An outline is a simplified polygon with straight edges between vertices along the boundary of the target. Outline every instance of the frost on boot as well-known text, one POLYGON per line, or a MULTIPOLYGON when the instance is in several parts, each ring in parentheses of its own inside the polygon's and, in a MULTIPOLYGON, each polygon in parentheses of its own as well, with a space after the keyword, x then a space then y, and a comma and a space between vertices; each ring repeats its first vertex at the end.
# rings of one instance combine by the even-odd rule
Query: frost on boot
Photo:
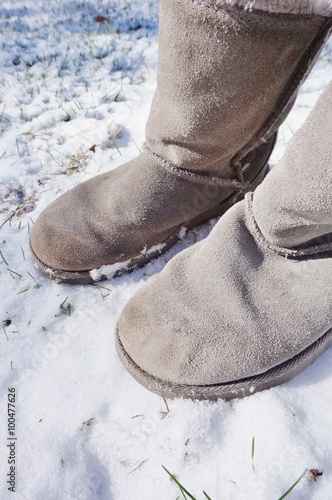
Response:
POLYGON ((207 399, 243 397, 287 381, 307 367, 332 344, 332 245, 328 242, 312 247, 311 242, 318 237, 331 239, 332 189, 332 152, 331 131, 332 83, 321 98, 304 126, 289 145, 282 161, 264 181, 254 195, 253 204, 249 195, 229 210, 206 239, 174 257, 161 272, 144 284, 125 307, 118 324, 116 345, 121 360, 136 380, 149 389, 166 397, 178 397, 207 399), (285 258, 285 251, 295 245, 301 245, 301 250, 291 250, 294 258, 285 258), (307 255, 303 248, 312 250, 313 255, 307 255), (281 253, 279 245, 286 245, 281 253))
POLYGON ((331 17, 332 13, 332 0, 268 0, 270 1, 262 0, 215 0, 217 5, 224 5, 239 6, 249 10, 253 9, 266 11, 272 13, 294 14, 307 15, 315 15, 331 17))
POLYGON ((184 227, 191 228, 223 213, 249 190, 253 190, 263 179, 267 172, 267 162, 274 145, 276 131, 296 93, 298 87, 314 61, 330 30, 330 19, 318 15, 279 14, 227 5, 218 5, 210 0, 192 1, 160 0, 159 57, 156 92, 146 130, 147 142, 142 154, 119 168, 83 183, 63 195, 44 210, 34 225, 30 239, 33 258, 47 276, 71 283, 86 283, 98 278, 108 277, 141 266, 177 242, 184 227))
POLYGON ((331 142, 332 120, 332 82, 322 96, 302 128, 293 138, 277 168, 273 169, 262 186, 255 192, 252 207, 257 228, 266 244, 273 246, 283 254, 297 256, 315 254, 332 249, 332 151, 331 142))

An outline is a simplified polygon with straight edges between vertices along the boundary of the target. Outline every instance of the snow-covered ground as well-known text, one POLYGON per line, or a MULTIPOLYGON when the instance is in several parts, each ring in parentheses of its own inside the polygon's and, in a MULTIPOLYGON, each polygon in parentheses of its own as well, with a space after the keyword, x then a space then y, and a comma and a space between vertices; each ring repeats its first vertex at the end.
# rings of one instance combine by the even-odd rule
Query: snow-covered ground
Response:
MULTIPOLYGON (((148 277, 160 270, 175 253, 207 235, 215 221, 189 234, 172 250, 140 271, 93 286, 68 286, 49 281, 35 267, 29 253, 28 238, 32 224, 44 207, 60 194, 84 180, 118 166, 136 155, 144 140, 144 127, 154 90, 157 58, 157 0, 1 0, 0 11, 0 268, 1 292, 0 315, 0 441, 1 499, 38 500, 129 500, 163 500, 184 498, 178 487, 162 467, 166 467, 197 500, 207 498, 203 491, 213 500, 277 500, 308 469, 304 476, 288 497, 294 499, 330 499, 332 490, 332 350, 327 351, 313 366, 287 384, 241 400, 226 402, 166 401, 140 387, 126 372, 117 358, 114 346, 114 326, 126 302, 148 277), (8 491, 9 455, 7 421, 8 388, 16 390, 16 494, 8 491), (313 481, 309 469, 317 469, 324 474, 313 481)), ((272 162, 277 161, 290 137, 299 127, 332 76, 332 45, 330 41, 301 91, 296 106, 282 128, 272 162)))

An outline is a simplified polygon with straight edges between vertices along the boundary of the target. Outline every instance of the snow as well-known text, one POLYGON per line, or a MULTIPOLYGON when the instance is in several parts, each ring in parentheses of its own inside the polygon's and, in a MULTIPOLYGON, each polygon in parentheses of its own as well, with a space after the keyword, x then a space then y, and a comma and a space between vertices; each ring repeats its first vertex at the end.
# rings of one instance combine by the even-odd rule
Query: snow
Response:
MULTIPOLYGON (((16 495, 17 500, 117 499, 162 500, 181 498, 181 492, 162 467, 166 467, 196 499, 204 499, 203 490, 213 499, 277 499, 308 469, 318 468, 324 474, 313 482, 308 472, 290 494, 291 499, 330 499, 332 489, 332 437, 330 411, 332 396, 332 349, 328 350, 313 366, 285 385, 232 402, 204 402, 177 400, 166 402, 138 385, 127 373, 117 358, 114 345, 115 324, 126 302, 150 276, 159 271, 174 254, 208 235, 216 221, 182 235, 182 240, 173 249, 138 271, 91 286, 68 286, 51 281, 42 275, 34 265, 29 252, 28 235, 33 222, 46 205, 68 189, 95 175, 117 167, 137 154, 144 141, 144 128, 154 90, 157 58, 157 1, 119 0, 81 1, 3 0, 0 7, 0 232, 1 327, 0 332, 0 465, 1 471, 0 498, 5 500, 14 497, 8 489, 7 388, 16 388, 17 462, 16 495), (98 23, 95 16, 108 19, 98 23), (252 454, 253 437, 255 443, 254 458, 252 454)), ((331 77, 332 62, 331 41, 325 48, 300 93, 294 109, 281 129, 272 164, 280 158, 289 139, 305 119, 331 77)))

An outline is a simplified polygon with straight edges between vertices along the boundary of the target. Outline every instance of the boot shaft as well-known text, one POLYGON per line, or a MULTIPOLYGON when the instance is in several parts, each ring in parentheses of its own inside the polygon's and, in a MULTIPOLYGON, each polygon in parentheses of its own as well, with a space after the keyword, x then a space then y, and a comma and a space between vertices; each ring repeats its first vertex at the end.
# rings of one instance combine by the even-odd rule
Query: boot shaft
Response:
POLYGON ((162 0, 160 4, 159 59, 157 78, 158 85, 146 131, 148 148, 165 160, 175 165, 192 171, 210 175, 233 176, 241 159, 276 130, 279 118, 296 93, 298 87, 312 65, 331 28, 331 19, 311 13, 303 8, 309 2, 258 2, 259 6, 272 4, 281 8, 288 4, 293 6, 293 12, 281 14, 255 10, 255 2, 231 2, 162 0), (249 11, 238 7, 242 4, 253 5, 254 9, 249 11))
POLYGON ((319 253, 332 247, 329 243, 332 239, 332 90, 332 81, 319 100, 306 122, 290 142, 282 159, 277 168, 273 169, 264 182, 255 192, 253 202, 253 213, 260 231, 265 239, 270 243, 280 248, 280 252, 290 250, 289 254, 294 255, 319 253))
POLYGON ((322 16, 331 17, 332 13, 332 0, 268 0, 270 1, 262 0, 211 0, 211 5, 216 3, 219 5, 235 5, 250 10, 254 9, 257 10, 261 10, 272 13, 294 14, 309 15, 313 14, 322 16))

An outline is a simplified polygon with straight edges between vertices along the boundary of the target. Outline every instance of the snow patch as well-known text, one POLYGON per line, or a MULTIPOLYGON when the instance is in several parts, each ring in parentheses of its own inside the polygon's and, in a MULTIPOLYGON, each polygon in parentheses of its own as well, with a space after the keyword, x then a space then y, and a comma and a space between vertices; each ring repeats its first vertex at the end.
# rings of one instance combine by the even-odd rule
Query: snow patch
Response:
MULTIPOLYGON (((75 1, 39 0, 3 0, 0 5, 0 221, 1 230, 0 279, 1 284, 0 317, 0 421, 3 438, 0 448, 0 499, 10 498, 6 476, 8 469, 6 445, 8 388, 15 387, 17 392, 18 468, 17 499, 34 500, 109 500, 168 500, 182 495, 161 466, 173 473, 195 498, 203 498, 203 490, 213 499, 249 499, 262 500, 279 498, 308 467, 318 467, 325 475, 314 483, 304 477, 292 494, 303 500, 330 499, 332 490, 331 451, 332 349, 328 350, 313 366, 287 384, 230 403, 222 401, 168 401, 169 413, 164 400, 143 388, 127 374, 115 351, 114 334, 118 318, 126 304, 148 276, 160 271, 168 260, 179 251, 207 236, 216 220, 187 233, 181 228, 177 245, 142 269, 102 283, 100 287, 59 284, 47 278, 35 267, 29 251, 29 232, 37 214, 63 192, 99 173, 106 172, 135 157, 144 141, 144 127, 156 85, 155 76, 158 49, 156 33, 158 1, 124 0, 75 1), (107 144, 108 137, 117 130, 111 124, 123 124, 123 134, 107 144), (21 202, 34 204, 34 212, 18 209, 21 202), (109 18, 110 23, 95 23, 94 18, 99 15, 109 18), (255 441, 254 473, 252 466, 252 437, 255 441)), ((271 163, 276 163, 282 155, 286 144, 306 118, 332 75, 331 39, 300 91, 297 101, 281 130, 271 163)), ((100 274, 113 275, 128 262, 92 272, 96 280, 100 274)))
POLYGON ((129 266, 131 261, 127 259, 127 261, 117 263, 110 265, 101 266, 101 267, 90 271, 90 273, 89 273, 91 277, 94 281, 99 281, 103 278, 112 279, 117 273, 128 270, 128 266, 129 266))
POLYGON ((146 246, 142 249, 140 253, 147 256, 158 252, 161 253, 166 246, 166 243, 162 243, 155 245, 147 249, 147 246, 146 246))
POLYGON ((186 236, 187 232, 188 231, 186 227, 183 226, 183 228, 182 226, 178 234, 178 238, 181 240, 186 236))

